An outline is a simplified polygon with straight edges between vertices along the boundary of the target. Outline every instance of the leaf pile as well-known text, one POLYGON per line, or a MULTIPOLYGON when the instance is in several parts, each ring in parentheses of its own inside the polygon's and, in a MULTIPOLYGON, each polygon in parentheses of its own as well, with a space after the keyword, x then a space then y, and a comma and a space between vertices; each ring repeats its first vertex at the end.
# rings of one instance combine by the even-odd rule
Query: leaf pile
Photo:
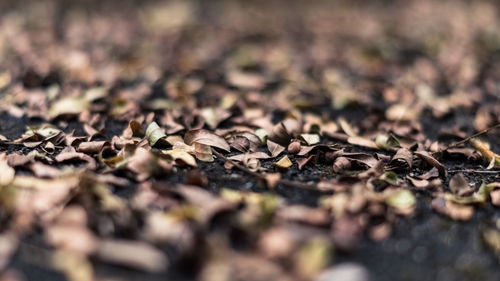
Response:
MULTIPOLYGON (((355 264, 335 264, 336 253, 354 253, 363 238, 379 241, 389 238, 397 222, 416 215, 422 203, 451 220, 468 221, 484 205, 500 206, 500 192, 498 132, 487 129, 500 122, 498 96, 499 65, 489 60, 500 48, 500 20, 489 2, 449 2, 408 1, 396 5, 364 4, 294 1, 290 5, 275 1, 224 1, 208 4, 196 1, 175 1, 119 6, 91 1, 90 13, 83 13, 78 5, 56 2, 42 9, 41 3, 2 10, 0 34, 0 114, 5 120, 0 126, 0 280, 22 280, 22 274, 8 266, 15 257, 35 266, 62 273, 71 281, 106 280, 101 265, 112 265, 162 278, 180 272, 195 280, 345 280, 370 280, 366 268, 355 264), (437 11, 452 8, 455 17, 443 19, 437 11), (483 130, 486 134, 460 141, 483 130), (483 173, 491 177, 474 177, 483 173)), ((484 240, 499 255, 499 224, 484 232, 484 240)))

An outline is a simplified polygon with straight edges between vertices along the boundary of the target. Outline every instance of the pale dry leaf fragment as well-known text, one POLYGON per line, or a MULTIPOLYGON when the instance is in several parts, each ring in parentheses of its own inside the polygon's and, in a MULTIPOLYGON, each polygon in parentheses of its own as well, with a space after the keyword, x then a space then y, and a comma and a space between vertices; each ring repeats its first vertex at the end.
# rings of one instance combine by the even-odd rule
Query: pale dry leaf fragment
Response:
POLYGON ((269 138, 273 141, 282 145, 288 145, 290 140, 301 132, 302 128, 301 122, 295 119, 291 118, 286 118, 286 119, 274 126, 272 130, 271 134, 269 138))
POLYGON ((67 97, 69 98, 64 98, 53 103, 48 112, 49 118, 52 119, 61 115, 76 115, 90 108, 90 102, 82 97, 67 97))
POLYGON ((265 256, 269 258, 280 258, 288 257, 292 252, 297 245, 297 238, 293 235, 292 230, 289 230, 283 227, 273 227, 263 233, 259 239, 258 244, 259 250, 264 253, 265 256))
POLYGON ((280 154, 285 150, 285 147, 270 140, 267 140, 267 146, 270 153, 273 158, 278 156, 280 154))
POLYGON ((191 145, 194 143, 198 143, 206 145, 213 147, 219 148, 228 152, 230 151, 230 147, 228 143, 227 143, 225 139, 209 131, 203 129, 193 130, 187 132, 184 137, 185 144, 191 145))
POLYGON ((300 134, 298 137, 298 139, 304 141, 307 145, 311 145, 318 144, 320 141, 320 136, 317 134, 300 134))
POLYGON ((227 78, 229 83, 234 86, 243 88, 248 89, 258 89, 262 88, 265 84, 265 82, 264 77, 256 73, 244 72, 236 70, 232 70, 227 73, 227 78))
POLYGON ((97 257, 103 261, 149 272, 156 273, 163 272, 168 268, 169 262, 167 256, 162 252, 156 248, 144 242, 127 240, 116 240, 104 239, 99 242, 97 252, 97 257))
POLYGON ((173 136, 169 136, 165 139, 170 145, 174 146, 178 143, 185 144, 183 138, 181 136, 177 135, 171 135, 173 136))
POLYGON ((348 158, 344 157, 337 157, 334 162, 333 164, 333 168, 334 172, 338 173, 344 171, 351 170, 352 167, 351 162, 348 158))
POLYGON ((348 281, 371 281, 372 279, 369 272, 365 267, 360 264, 353 263, 349 263, 341 263, 328 268, 321 273, 314 281, 333 281, 337 280, 348 281))
POLYGON ((200 161, 209 162, 213 162, 214 160, 214 158, 212 154, 212 150, 210 146, 194 142, 194 154, 198 160, 199 159, 200 161))
POLYGON ((284 168, 286 169, 292 166, 292 163, 290 159, 285 155, 278 161, 272 164, 280 168, 284 168))
POLYGON ((344 133, 350 137, 357 137, 358 135, 348 122, 342 117, 341 116, 338 120, 338 122, 340 126, 344 132, 344 133))
POLYGON ((348 143, 354 145, 360 146, 368 148, 375 149, 379 148, 375 142, 367 138, 359 136, 349 136, 347 140, 348 143))
POLYGON ((445 199, 440 197, 438 197, 432 200, 431 207, 437 212, 450 217, 455 220, 460 220, 465 221, 470 220, 473 215, 475 209, 471 206, 467 206, 458 204, 445 199))
POLYGON ((160 173, 162 169, 159 164, 159 160, 157 156, 144 148, 139 147, 135 150, 134 155, 130 158, 126 164, 126 167, 131 171, 135 173, 138 180, 141 181, 146 179, 155 174, 160 173))
POLYGON ((428 180, 417 179, 413 177, 409 176, 407 176, 407 178, 411 183, 413 186, 419 189, 423 189, 427 188, 430 184, 430 181, 428 180))
POLYGON ((396 209, 397 212, 403 214, 409 214, 412 212, 416 205, 416 199, 412 192, 406 189, 401 189, 401 190, 394 192, 389 193, 389 194, 390 195, 385 198, 385 202, 390 206, 396 209))
POLYGON ((337 218, 332 225, 331 232, 331 236, 333 241, 336 248, 346 251, 353 251, 356 247, 363 233, 364 226, 359 216, 356 216, 344 214, 337 218))
POLYGON ((178 149, 171 149, 173 150, 162 151, 162 153, 169 156, 175 161, 180 164, 186 164, 193 167, 197 167, 196 161, 194 157, 186 151, 178 149))
POLYGON ((15 171, 8 163, 7 156, 3 153, 1 154, 0 155, 0 187, 3 186, 7 185, 12 182, 15 176, 15 171))
POLYGON ((269 155, 264 152, 256 152, 252 153, 246 153, 230 156, 232 157, 228 157, 229 160, 240 162, 244 161, 246 159, 252 159, 250 158, 259 159, 267 159, 271 158, 269 155))
POLYGON ((411 108, 408 106, 401 104, 394 104, 386 110, 385 114, 387 119, 393 121, 409 121, 414 120, 418 117, 419 113, 415 110, 411 108))
POLYGON ((303 205, 297 205, 291 205, 283 206, 277 210, 276 214, 278 218, 287 221, 293 221, 311 225, 324 226, 328 225, 332 221, 326 210, 318 208, 314 208, 303 205))
POLYGON ((148 126, 145 133, 145 136, 148 141, 150 146, 154 146, 162 139, 166 137, 166 135, 156 122, 151 122, 148 126))
POLYGON ((28 210, 32 211, 36 214, 42 214, 51 210, 54 210, 57 205, 67 199, 71 192, 79 186, 80 180, 79 174, 75 173, 66 176, 54 179, 43 179, 27 176, 16 176, 11 184, 12 186, 21 191, 14 203, 18 205, 16 207, 23 211, 28 210))
POLYGON ((204 119, 206 124, 213 130, 223 121, 231 116, 231 112, 221 108, 207 107, 200 110, 200 114, 203 118, 204 119))
POLYGON ((61 174, 61 170, 58 169, 49 165, 47 165, 37 161, 29 165, 29 167, 34 174, 38 177, 43 177, 52 178, 57 177, 61 174))
POLYGON ((91 281, 95 280, 94 276, 93 267, 87 256, 72 252, 70 251, 58 250, 50 255, 50 262, 52 267, 63 273, 67 280, 72 281, 91 281))
POLYGON ((82 152, 88 154, 94 154, 100 152, 105 146, 109 146, 111 144, 107 141, 93 141, 91 142, 81 142, 78 146, 77 150, 78 152, 82 152))
POLYGON ((380 148, 386 150, 390 150, 395 147, 399 147, 400 145, 399 140, 395 137, 392 134, 388 136, 384 134, 381 134, 376 137, 375 143, 379 149, 380 148))
POLYGON ((19 242, 18 238, 15 234, 10 231, 6 231, 0 235, 0 270, 4 271, 5 269, 8 265, 10 261, 12 256, 16 253, 16 249, 18 248, 19 242))
POLYGON ((500 206, 500 190, 495 190, 490 193, 490 195, 491 203, 496 206, 500 206))
POLYGON ((500 258, 500 233, 498 230, 489 228, 491 229, 487 229, 482 232, 482 237, 485 243, 492 252, 496 255, 499 260, 500 258))
POLYGON ((97 239, 93 234, 87 227, 82 225, 62 224, 54 224, 48 226, 45 230, 45 239, 51 244, 56 247, 60 249, 67 250, 87 255, 93 253, 96 249, 97 243, 97 239))
POLYGON ((276 186, 281 179, 281 174, 279 173, 268 173, 265 175, 265 179, 267 186, 268 187, 272 189, 272 188, 276 187, 276 186))
POLYGON ((208 223, 216 214, 232 210, 235 206, 234 203, 220 197, 215 196, 211 193, 201 188, 196 186, 186 185, 178 185, 176 191, 179 194, 191 205, 196 207, 203 211, 199 212, 195 212, 195 216, 197 220, 204 224, 208 223))
POLYGON ((300 276, 305 280, 310 280, 316 276, 329 264, 330 260, 330 254, 332 249, 332 245, 330 241, 323 237, 315 237, 302 246, 296 254, 295 259, 295 270, 299 276, 300 276))
POLYGON ((471 187, 462 173, 457 173, 457 174, 453 176, 450 180, 449 185, 451 192, 459 196, 466 196, 472 194, 474 191, 473 187, 471 187))

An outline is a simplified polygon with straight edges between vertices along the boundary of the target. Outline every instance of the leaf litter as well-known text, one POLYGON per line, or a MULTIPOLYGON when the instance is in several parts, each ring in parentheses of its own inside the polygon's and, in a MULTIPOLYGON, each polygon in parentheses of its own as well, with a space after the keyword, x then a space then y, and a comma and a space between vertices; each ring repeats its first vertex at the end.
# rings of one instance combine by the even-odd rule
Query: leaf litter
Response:
MULTIPOLYGON (((119 7, 109 16, 96 5, 96 14, 82 14, 70 4, 56 3, 48 8, 50 16, 31 17, 48 12, 38 6, 6 9, 0 44, 0 115, 6 119, 0 126, 0 280, 23 280, 23 272, 9 266, 18 261, 63 274, 67 280, 104 280, 122 269, 159 278, 179 274, 195 280, 370 280, 370 264, 338 263, 346 256, 357 257, 367 240, 379 243, 392 240, 400 224, 435 212, 444 222, 475 221, 474 217, 500 206, 498 122, 497 68, 486 60, 498 50, 497 16, 490 3, 431 3, 414 1, 388 8, 371 3, 365 7, 345 3, 334 8, 330 4, 293 1, 293 9, 274 0, 266 4, 222 2, 205 7, 196 1, 174 1, 119 7), (433 9, 453 8, 463 26, 432 14, 433 9), (290 23, 290 9, 304 10, 296 26, 277 32, 290 23), (360 20, 359 27, 343 20, 345 14, 360 20), (52 30, 50 17, 68 24, 52 30), (249 5, 259 19, 247 17, 245 5, 249 5), (315 37, 306 49, 300 44, 308 36, 315 37), (393 14, 401 24, 391 25, 388 16, 393 14)), ((485 245, 499 258, 500 222, 492 215, 487 226, 478 230, 485 245)))

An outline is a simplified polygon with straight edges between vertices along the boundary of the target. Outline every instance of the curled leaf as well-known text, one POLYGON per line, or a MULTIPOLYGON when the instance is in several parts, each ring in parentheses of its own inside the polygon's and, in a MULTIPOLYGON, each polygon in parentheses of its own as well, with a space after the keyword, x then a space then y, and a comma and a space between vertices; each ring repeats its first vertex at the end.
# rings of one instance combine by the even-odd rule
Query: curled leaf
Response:
POLYGON ((447 176, 447 172, 444 166, 437 160, 433 157, 426 151, 418 151, 414 154, 421 158, 426 162, 437 169, 439 171, 439 175, 443 177, 445 177, 447 176))
POLYGON ((148 125, 148 126, 145 133, 145 136, 148 141, 150 146, 155 146, 156 143, 161 139, 165 138, 166 136, 165 134, 156 122, 153 122, 148 125))
POLYGON ((316 144, 320 142, 320 136, 317 134, 300 134, 298 137, 298 139, 303 141, 308 145, 312 145, 316 144))
POLYGON ((226 140, 219 136, 213 133, 203 129, 196 130, 192 130, 186 133, 184 137, 185 144, 191 145, 194 143, 198 143, 214 147, 219 148, 228 152, 230 151, 230 147, 226 140))

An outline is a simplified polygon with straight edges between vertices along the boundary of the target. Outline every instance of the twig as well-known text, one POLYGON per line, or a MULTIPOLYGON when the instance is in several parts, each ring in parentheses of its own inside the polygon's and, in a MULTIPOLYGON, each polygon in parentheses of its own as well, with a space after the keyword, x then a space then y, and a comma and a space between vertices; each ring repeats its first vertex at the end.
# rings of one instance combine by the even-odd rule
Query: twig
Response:
MULTIPOLYGON (((267 177, 263 174, 253 171, 242 165, 226 157, 220 153, 212 149, 212 151, 215 155, 223 160, 228 162, 230 163, 239 169, 253 176, 265 181, 267 177)), ((280 179, 277 183, 277 184, 281 184, 289 186, 303 189, 318 190, 316 185, 314 184, 310 184, 299 182, 280 179)))
POLYGON ((460 170, 460 169, 458 170, 450 170, 447 172, 452 173, 470 173, 487 174, 500 174, 500 171, 496 170, 482 170, 464 169, 460 170))
POLYGON ((460 141, 453 143, 442 149, 439 151, 442 152, 446 150, 451 148, 456 147, 467 142, 471 139, 487 133, 492 130, 500 127, 500 123, 493 126, 483 130, 468 137, 460 141))

